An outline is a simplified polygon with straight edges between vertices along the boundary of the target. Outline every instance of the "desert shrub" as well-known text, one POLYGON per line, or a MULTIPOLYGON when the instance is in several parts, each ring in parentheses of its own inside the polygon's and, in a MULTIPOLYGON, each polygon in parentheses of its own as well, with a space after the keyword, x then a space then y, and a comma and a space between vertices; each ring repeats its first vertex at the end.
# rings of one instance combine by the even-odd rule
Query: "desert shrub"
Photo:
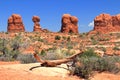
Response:
POLYGON ((65 40, 66 40, 66 37, 65 36, 61 37, 65 40))
POLYGON ((99 42, 93 37, 95 36, 91 36, 91 41, 93 45, 95 45, 99 42))
POLYGON ((49 60, 54 60, 63 58, 65 56, 62 54, 62 50, 60 49, 56 49, 54 50, 50 50, 45 54, 47 55, 42 58, 49 60))
POLYGON ((94 65, 94 69, 93 67, 94 71, 95 71, 95 70, 100 72, 107 71, 113 73, 118 73, 120 71, 120 67, 117 66, 116 63, 115 59, 108 56, 107 57, 103 57, 98 59, 94 65))
POLYGON ((98 41, 109 41, 111 39, 107 38, 100 38, 99 36, 98 41))
MULTIPOLYGON (((14 43, 12 39, 12 43, 11 40, 7 39, 0 39, 0 51, 1 53, 0 60, 5 61, 12 61, 16 59, 19 53, 20 53, 18 49, 19 48, 19 44, 18 46, 19 42, 18 44, 15 42, 14 43)), ((17 41, 17 40, 16 39, 16 41, 17 41)))
POLYGON ((95 53, 94 55, 93 51, 89 50, 91 51, 85 51, 84 54, 80 55, 78 59, 78 60, 81 64, 81 66, 75 65, 75 67, 74 71, 72 71, 74 75, 80 76, 80 77, 88 79, 91 75, 92 77, 93 72, 95 71, 102 72, 107 71, 113 73, 118 73, 120 71, 120 67, 115 64, 118 62, 120 63, 120 58, 119 60, 120 57, 112 56, 98 57, 95 53))
POLYGON ((90 61, 94 61, 93 60, 82 58, 83 59, 79 61, 83 64, 80 66, 75 65, 75 68, 73 72, 75 72, 73 74, 83 78, 86 78, 87 79, 91 76, 93 67, 92 64, 93 66, 93 62, 90 61))
POLYGON ((8 42, 6 39, 0 39, 0 53, 1 51, 3 55, 7 55, 8 54, 8 50, 7 46, 8 42))
POLYGON ((47 51, 57 50, 56 49, 58 48, 54 46, 52 48, 48 48, 47 51))
POLYGON ((9 52, 9 55, 11 55, 13 59, 16 59, 20 53, 20 51, 18 50, 13 51, 13 50, 9 52))
POLYGON ((105 52, 106 52, 106 48, 105 47, 101 47, 101 50, 105 52))
POLYGON ((120 48, 116 46, 112 49, 115 50, 120 50, 120 48))
POLYGON ((90 39, 93 40, 94 40, 94 36, 91 36, 90 39))
POLYGON ((6 55, 5 57, 5 55, 1 55, 0 57, 0 61, 13 61, 12 57, 10 55, 6 55))
POLYGON ((120 39, 120 33, 116 33, 118 39, 119 37, 120 39))
POLYGON ((61 36, 57 35, 56 37, 55 35, 55 40, 60 40, 61 38, 61 36))
POLYGON ((67 41, 71 41, 71 39, 69 35, 67 38, 67 41))
POLYGON ((33 36, 29 36, 30 39, 32 40, 34 37, 33 36))
POLYGON ((43 42, 45 41, 41 38, 39 37, 38 37, 38 41, 43 42))
MULTIPOLYGON (((10 45, 13 51, 17 50, 21 47, 22 41, 21 39, 23 38, 19 35, 17 36, 11 40, 10 45)), ((21 34, 20 32, 19 34, 21 34)))
POLYGON ((32 54, 19 54, 16 60, 20 61, 22 63, 32 63, 36 62, 36 60, 33 56, 32 54))
POLYGON ((39 55, 42 59, 47 60, 54 60, 58 59, 58 56, 56 56, 57 54, 55 52, 51 51, 50 52, 46 52, 46 55, 44 56, 39 55))
POLYGON ((85 39, 87 37, 88 33, 82 33, 78 35, 80 36, 79 37, 83 39, 85 39))
POLYGON ((73 46, 71 42, 68 42, 67 45, 67 49, 70 49, 68 50, 73 49, 73 46))
POLYGON ((1 51, 0 60, 3 61, 11 61, 12 60, 12 56, 9 54, 9 50, 7 46, 8 42, 6 39, 0 39, 0 53, 1 51))
POLYGON ((98 44, 98 41, 94 39, 92 41, 93 46, 94 45, 98 44))
POLYGON ((99 57, 99 55, 94 52, 94 49, 90 48, 88 49, 87 50, 83 52, 84 53, 79 56, 82 57, 86 57, 84 58, 89 57, 99 57))
POLYGON ((42 59, 49 60, 53 60, 62 59, 67 57, 73 54, 74 53, 69 51, 71 50, 63 50, 59 48, 54 48, 56 49, 52 48, 54 49, 51 48, 47 51, 46 51, 44 55, 46 56, 42 56, 40 53, 39 56, 41 56, 42 59))
POLYGON ((40 54, 42 56, 46 56, 46 54, 45 50, 42 50, 40 54))
POLYGON ((16 42, 13 42, 11 46, 13 49, 14 50, 18 50, 20 47, 20 45, 18 41, 14 41, 16 42))
POLYGON ((0 57, 0 61, 12 61, 16 60, 16 59, 20 53, 17 49, 16 51, 11 50, 13 51, 9 50, 6 50, 6 54, 1 54, 0 57))

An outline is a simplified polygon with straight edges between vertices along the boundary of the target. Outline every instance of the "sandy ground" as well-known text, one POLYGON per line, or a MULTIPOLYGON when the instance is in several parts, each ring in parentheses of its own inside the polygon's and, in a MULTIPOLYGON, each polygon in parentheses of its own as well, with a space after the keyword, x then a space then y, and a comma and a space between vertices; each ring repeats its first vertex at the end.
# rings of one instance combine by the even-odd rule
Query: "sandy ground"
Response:
POLYGON ((118 75, 117 73, 116 75, 108 73, 99 73, 95 74, 93 78, 90 80, 120 80, 120 74, 118 75))
MULTIPOLYGON (((68 76, 69 72, 66 68, 68 67, 64 64, 63 64, 57 67, 39 67, 40 64, 39 63, 23 64, 19 64, 19 62, 0 62, 0 80, 83 80, 85 79, 81 79, 75 76, 70 76, 69 75, 68 76), (37 68, 32 68, 35 67, 37 68), (30 70, 31 69, 33 70, 30 70)), ((93 77, 89 80, 120 80, 120 73, 118 76, 118 74, 116 75, 108 73, 95 73, 93 77)))
POLYGON ((51 80, 49 79, 54 80, 80 80, 79 78, 74 76, 69 76, 69 74, 68 76, 69 72, 66 68, 67 68, 65 64, 64 66, 64 64, 57 67, 38 67, 37 66, 41 65, 38 63, 32 63, 30 64, 11 64, 5 65, 7 64, 3 65, 5 64, 0 65, 0 80, 51 80), (35 68, 31 70, 28 70, 32 68, 32 67, 36 67, 38 68, 35 68))

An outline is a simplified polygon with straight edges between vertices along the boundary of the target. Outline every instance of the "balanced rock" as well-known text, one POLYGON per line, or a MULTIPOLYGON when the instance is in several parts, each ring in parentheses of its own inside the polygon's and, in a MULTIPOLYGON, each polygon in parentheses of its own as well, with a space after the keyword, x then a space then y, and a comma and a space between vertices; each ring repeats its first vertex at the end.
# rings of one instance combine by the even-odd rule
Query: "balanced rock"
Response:
POLYGON ((115 16, 112 16, 108 14, 101 14, 95 18, 94 21, 94 30, 89 33, 94 33, 98 32, 103 33, 115 32, 119 32, 120 30, 120 14, 115 16))
POLYGON ((69 14, 64 14, 62 17, 61 24, 62 22, 61 31, 61 32, 66 33, 78 33, 78 18, 74 16, 72 16, 69 14))
POLYGON ((21 16, 17 14, 11 14, 13 15, 9 17, 8 22, 7 31, 10 32, 24 32, 25 31, 24 24, 23 24, 21 16))
POLYGON ((34 23, 34 27, 33 31, 37 32, 35 31, 39 32, 42 31, 42 30, 39 23, 40 22, 40 18, 37 16, 33 16, 32 20, 34 23))

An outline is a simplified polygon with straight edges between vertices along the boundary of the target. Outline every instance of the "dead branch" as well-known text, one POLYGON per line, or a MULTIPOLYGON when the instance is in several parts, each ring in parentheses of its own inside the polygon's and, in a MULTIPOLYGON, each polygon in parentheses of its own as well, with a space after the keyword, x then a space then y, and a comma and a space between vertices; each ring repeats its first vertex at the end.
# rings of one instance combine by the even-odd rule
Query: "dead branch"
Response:
POLYGON ((74 54, 71 56, 63 59, 55 60, 43 60, 36 54, 38 53, 33 53, 35 58, 36 58, 37 61, 41 63, 41 66, 52 67, 54 67, 63 63, 66 63, 74 60, 76 56, 77 56, 82 53, 84 52, 82 50, 81 52, 74 54))

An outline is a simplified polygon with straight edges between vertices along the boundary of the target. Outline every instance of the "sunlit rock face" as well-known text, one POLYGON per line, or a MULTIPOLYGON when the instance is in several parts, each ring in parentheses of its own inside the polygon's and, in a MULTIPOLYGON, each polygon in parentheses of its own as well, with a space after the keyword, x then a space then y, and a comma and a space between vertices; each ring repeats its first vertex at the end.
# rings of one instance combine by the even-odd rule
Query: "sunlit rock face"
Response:
POLYGON ((41 32, 42 30, 39 23, 40 22, 40 18, 37 16, 33 16, 32 21, 34 22, 34 26, 33 31, 36 32, 41 32))
POLYGON ((78 18, 74 16, 72 16, 69 14, 64 14, 62 17, 61 24, 62 22, 61 31, 61 32, 66 33, 78 33, 78 18))
POLYGON ((94 33, 99 32, 104 33, 115 32, 119 32, 120 30, 120 14, 113 16, 112 16, 108 14, 101 14, 95 18, 94 21, 94 27, 93 31, 90 32, 92 33, 96 32, 94 33))
POLYGON ((7 32, 24 32, 25 30, 24 25, 22 19, 22 17, 18 14, 13 14, 9 17, 8 21, 7 32))

